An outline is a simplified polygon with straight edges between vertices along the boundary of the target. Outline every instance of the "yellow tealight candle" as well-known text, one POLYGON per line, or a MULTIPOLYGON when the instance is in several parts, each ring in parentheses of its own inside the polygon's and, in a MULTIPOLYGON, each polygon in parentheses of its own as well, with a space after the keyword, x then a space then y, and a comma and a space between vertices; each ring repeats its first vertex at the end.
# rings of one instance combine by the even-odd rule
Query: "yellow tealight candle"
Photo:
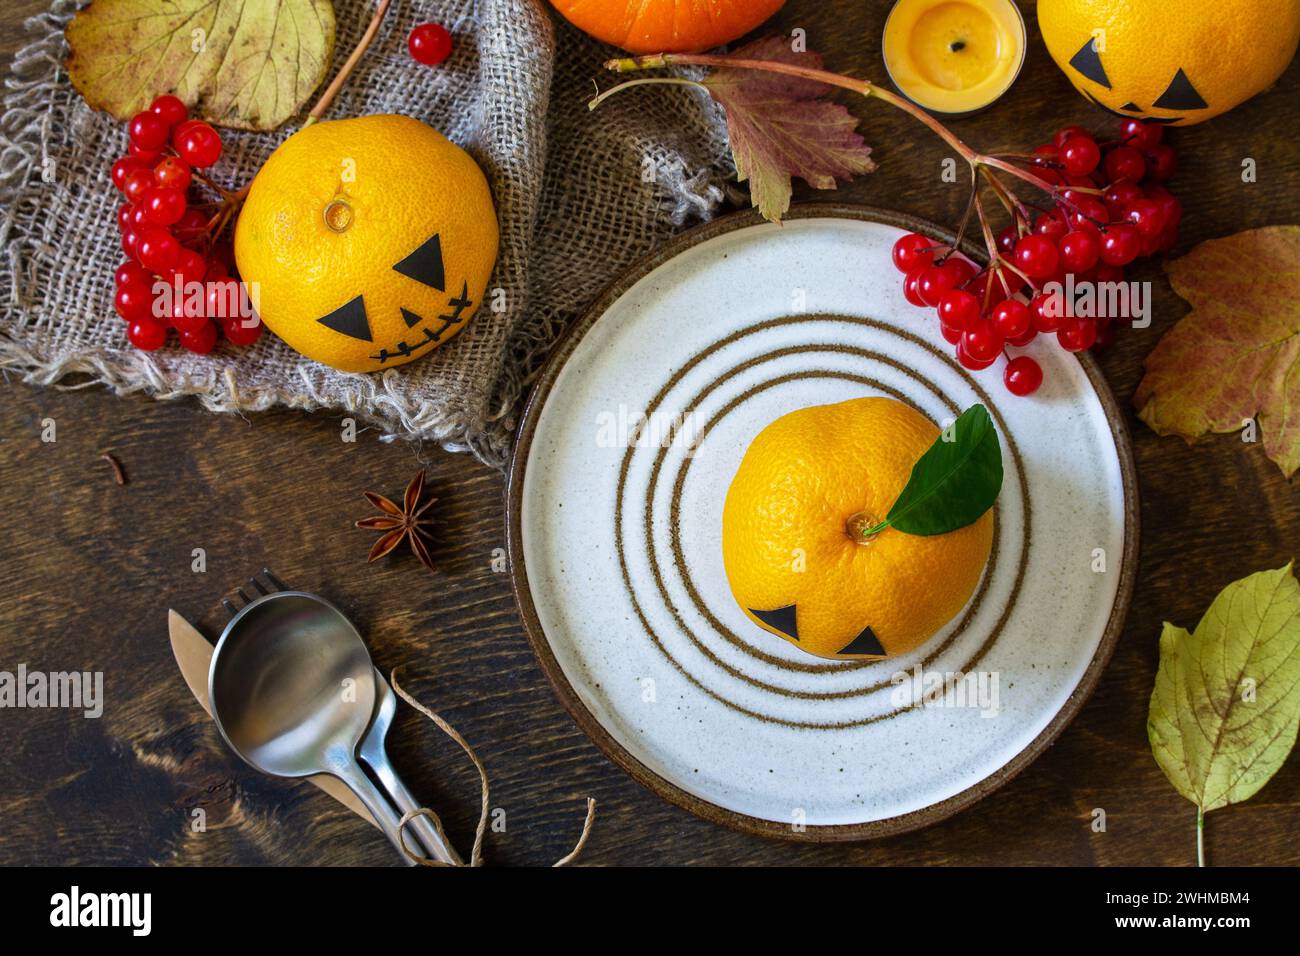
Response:
POLYGON ((887 71, 902 95, 934 113, 963 114, 982 109, 998 99, 1013 83, 1023 63, 1026 45, 1025 24, 1013 0, 898 0, 887 18, 883 40, 883 52, 887 71))

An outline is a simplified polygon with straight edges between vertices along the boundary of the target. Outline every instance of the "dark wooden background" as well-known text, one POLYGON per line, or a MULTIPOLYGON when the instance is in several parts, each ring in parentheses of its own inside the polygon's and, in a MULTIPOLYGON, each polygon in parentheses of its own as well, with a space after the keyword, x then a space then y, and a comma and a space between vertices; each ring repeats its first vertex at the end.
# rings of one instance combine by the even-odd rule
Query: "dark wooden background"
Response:
MULTIPOLYGON (((98 387, 68 392, 6 382, 0 412, 0 670, 103 669, 108 703, 99 721, 57 710, 0 710, 0 863, 193 864, 239 863, 388 864, 395 857, 377 832, 312 788, 261 778, 227 752, 179 677, 167 643, 166 608, 209 620, 219 593, 265 563, 296 584, 329 595, 359 622, 382 669, 407 661, 411 689, 455 724, 478 749, 493 778, 492 804, 506 809, 507 832, 489 836, 487 858, 494 864, 547 864, 566 852, 578 833, 585 795, 599 799, 600 814, 584 860, 591 864, 1187 864, 1193 860, 1195 809, 1171 788, 1150 756, 1145 727, 1162 619, 1192 627, 1221 587, 1250 572, 1282 565, 1300 549, 1300 497, 1258 447, 1225 435, 1193 447, 1152 434, 1128 406, 1146 354, 1185 310, 1155 264, 1136 273, 1156 285, 1154 326, 1126 334, 1100 359, 1134 434, 1142 501, 1143 542, 1135 601, 1113 661, 1082 713, 1049 751, 1001 790, 958 816, 919 833, 858 845, 816 846, 771 842, 710 825, 642 790, 595 750, 555 701, 525 641, 506 575, 492 570, 494 550, 503 547, 502 476, 467 457, 361 435, 355 445, 341 442, 340 416, 279 411, 242 418, 207 414, 193 401, 159 403, 141 395, 119 398, 98 387), (422 465, 438 498, 434 577, 407 555, 366 566, 370 535, 350 527, 367 509, 362 488, 396 494, 422 465), (123 461, 130 484, 117 486, 100 454, 110 449, 123 461), (208 831, 190 833, 190 810, 206 809, 208 831), (191 550, 206 549, 207 573, 191 572, 191 550), (57 421, 57 443, 39 440, 44 418, 57 421), (1107 832, 1090 830, 1094 807, 1107 811, 1107 832)), ((1271 223, 1300 223, 1300 68, 1295 63, 1273 90, 1212 123, 1171 133, 1182 163, 1174 188, 1186 206, 1180 253, 1201 240, 1271 223), (1240 182, 1244 157, 1258 161, 1258 183, 1240 182)), ((852 103, 881 168, 835 195, 955 224, 966 188, 939 182, 943 146, 917 123, 879 104, 852 103)), ((988 112, 953 124, 959 135, 986 150, 1031 148, 1063 124, 1114 125, 1073 90, 1042 47, 1027 4, 1031 43, 1024 72, 1010 94, 988 112)), ((1300 864, 1300 758, 1293 758, 1253 800, 1209 815, 1206 844, 1212 864, 1300 864)), ((457 844, 467 849, 478 807, 476 779, 456 748, 405 707, 395 726, 395 760, 419 795, 441 811, 457 844)), ((774 25, 803 29, 832 69, 883 79, 879 40, 887 3, 791 1, 774 25)), ((6 65, 21 42, 20 21, 45 7, 41 0, 8 0, 0 14, 0 52, 6 65)), ((115 262, 89 262, 109 280, 115 262)))

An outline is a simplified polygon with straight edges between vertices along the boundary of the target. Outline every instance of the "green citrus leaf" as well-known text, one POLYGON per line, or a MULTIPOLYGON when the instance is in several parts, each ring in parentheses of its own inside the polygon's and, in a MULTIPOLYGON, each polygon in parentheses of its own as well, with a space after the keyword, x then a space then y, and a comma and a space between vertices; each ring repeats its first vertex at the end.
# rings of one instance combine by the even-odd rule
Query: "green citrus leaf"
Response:
POLYGON ((65 32, 71 51, 67 65, 71 81, 90 106, 125 120, 147 106, 154 97, 169 92, 184 100, 194 115, 229 128, 272 130, 297 113, 323 79, 332 56, 335 36, 334 10, 330 0, 94 0, 71 20, 65 32))
MULTIPOLYGON (((752 203, 767 220, 779 221, 788 208, 792 192, 791 176, 798 176, 816 189, 835 189, 837 180, 874 170, 869 148, 856 130, 858 120, 842 105, 823 99, 830 87, 820 82, 747 68, 722 67, 712 72, 701 84, 725 110, 730 145, 740 182, 749 181, 752 203)), ((731 58, 769 60, 817 69, 822 67, 821 57, 812 51, 794 52, 788 37, 768 36, 735 50, 731 58)))
POLYGON ((1003 468, 999 441, 988 410, 981 404, 974 404, 960 415, 950 429, 946 429, 914 465, 908 481, 887 515, 885 524, 904 533, 924 536, 944 534, 976 522, 993 504, 1002 486, 1003 468))
POLYGON ((1166 622, 1160 641, 1160 663, 1149 709, 1148 734, 1154 757, 1177 791, 1205 812, 1245 800, 1254 795, 1284 763, 1295 742, 1300 724, 1300 588, 1289 564, 1281 569, 1256 573, 1229 585, 1220 593, 1192 633, 1166 622))
POLYGON ((1193 309, 1164 336, 1145 361, 1145 374, 1133 398, 1142 419, 1159 434, 1175 434, 1189 441, 1206 434, 1238 431, 1257 414, 1265 452, 1290 478, 1300 466, 1300 226, 1286 225, 1254 229, 1199 244, 1186 255, 1165 265, 1171 285, 1193 309))

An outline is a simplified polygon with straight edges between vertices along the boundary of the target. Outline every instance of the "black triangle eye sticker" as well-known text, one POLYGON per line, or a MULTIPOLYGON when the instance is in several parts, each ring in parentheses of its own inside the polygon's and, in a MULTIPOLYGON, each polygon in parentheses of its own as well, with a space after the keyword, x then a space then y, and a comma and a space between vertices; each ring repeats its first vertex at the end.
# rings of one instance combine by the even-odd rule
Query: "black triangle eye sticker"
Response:
POLYGON ((395 265, 393 269, 401 274, 440 291, 445 291, 445 275, 439 234, 435 233, 432 237, 424 242, 414 251, 395 265))
POLYGON ((750 609, 751 613, 762 622, 785 634, 793 640, 798 641, 797 620, 796 606, 792 604, 769 611, 750 609))
POLYGON ((318 322, 333 330, 365 342, 372 342, 372 336, 362 296, 358 295, 342 306, 318 320, 318 322))
POLYGON ((1095 46, 1095 38, 1089 38, 1069 62, 1072 67, 1085 77, 1099 84, 1107 89, 1111 89, 1111 84, 1103 67, 1097 50, 1095 46))
POLYGON ((1184 71, 1180 68, 1164 93, 1152 105, 1157 108, 1183 111, 1197 109, 1206 109, 1208 105, 1193 86, 1184 71))

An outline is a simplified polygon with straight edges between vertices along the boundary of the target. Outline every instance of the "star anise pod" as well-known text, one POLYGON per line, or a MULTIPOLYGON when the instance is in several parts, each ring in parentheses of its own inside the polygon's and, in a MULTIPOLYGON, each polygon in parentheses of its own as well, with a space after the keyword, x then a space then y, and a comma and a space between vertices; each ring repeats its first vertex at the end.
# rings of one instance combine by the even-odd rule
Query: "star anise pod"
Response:
POLYGON ((363 493, 365 498, 379 510, 381 514, 356 521, 354 526, 361 529, 380 530, 385 532, 375 543, 369 554, 368 561, 372 562, 394 550, 404 538, 409 539, 411 549, 418 559, 431 570, 435 569, 424 537, 430 521, 420 516, 438 499, 432 498, 420 506, 426 472, 422 469, 409 483, 404 493, 403 504, 400 508, 385 496, 369 491, 363 493))

